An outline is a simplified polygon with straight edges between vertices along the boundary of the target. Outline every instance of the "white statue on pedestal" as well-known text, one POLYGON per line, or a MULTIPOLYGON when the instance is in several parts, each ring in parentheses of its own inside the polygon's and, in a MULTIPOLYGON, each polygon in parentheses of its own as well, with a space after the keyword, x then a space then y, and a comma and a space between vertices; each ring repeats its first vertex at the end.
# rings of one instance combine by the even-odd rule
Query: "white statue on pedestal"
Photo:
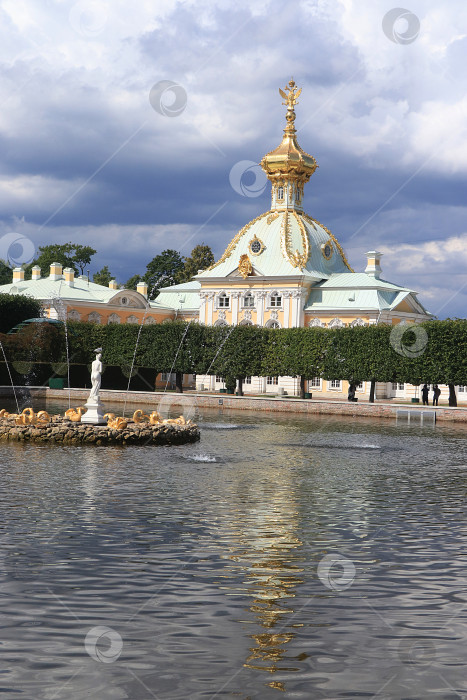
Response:
POLYGON ((96 357, 92 363, 91 372, 91 390, 85 406, 87 410, 80 421, 83 423, 89 423, 98 425, 107 423, 106 422, 103 416, 104 412, 104 407, 100 400, 99 395, 101 384, 101 375, 103 370, 102 357, 102 348, 95 349, 96 357))
POLYGON ((92 382, 91 390, 89 396, 89 400, 93 399, 97 401, 99 398, 99 392, 101 384, 101 376, 103 368, 102 361, 101 362, 102 354, 102 348, 95 349, 96 355, 96 359, 92 362, 91 375, 91 384, 92 382))

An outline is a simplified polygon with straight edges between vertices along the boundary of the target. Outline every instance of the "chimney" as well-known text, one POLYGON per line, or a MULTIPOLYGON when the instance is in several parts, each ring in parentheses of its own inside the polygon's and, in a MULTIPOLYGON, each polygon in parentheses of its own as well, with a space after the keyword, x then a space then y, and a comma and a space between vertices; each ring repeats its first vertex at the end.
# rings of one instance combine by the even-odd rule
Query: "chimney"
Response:
POLYGON ((25 281, 24 280, 24 275, 25 275, 24 271, 21 267, 17 267, 13 269, 13 282, 25 281))
POLYGON ((366 253, 367 259, 367 266, 365 269, 365 273, 369 276, 379 279, 382 271, 380 265, 380 260, 383 253, 376 251, 370 251, 366 253))
POLYGON ((65 283, 70 287, 74 287, 74 279, 75 273, 73 269, 71 268, 65 268, 63 271, 65 279, 65 283))
POLYGON ((57 280, 61 278, 62 272, 62 266, 60 263, 54 262, 50 265, 50 279, 53 280, 57 280))
POLYGON ((111 279, 109 283, 109 289, 116 290, 118 289, 118 287, 117 283, 115 279, 111 279))
POLYGON ((32 268, 31 273, 31 279, 34 280, 39 280, 41 277, 41 270, 40 266, 36 265, 32 268))
POLYGON ((147 297, 148 291, 148 287, 145 281, 140 280, 137 285, 137 292, 144 296, 146 299, 147 297))

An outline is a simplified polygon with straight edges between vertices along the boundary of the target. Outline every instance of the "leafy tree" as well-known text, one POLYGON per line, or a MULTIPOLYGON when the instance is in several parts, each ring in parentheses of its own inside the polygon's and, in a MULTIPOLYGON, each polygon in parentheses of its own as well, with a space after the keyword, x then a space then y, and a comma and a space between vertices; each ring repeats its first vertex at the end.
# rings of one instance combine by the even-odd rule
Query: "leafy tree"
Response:
POLYGON ((170 248, 155 256, 148 264, 144 278, 148 286, 148 297, 152 300, 158 296, 160 288, 174 285, 178 283, 183 273, 184 267, 183 259, 177 251, 170 248))
POLYGON ((51 264, 56 261, 64 267, 71 267, 77 274, 79 270, 83 275, 85 266, 90 263, 91 258, 97 251, 89 246, 84 246, 69 242, 64 244, 52 244, 39 247, 39 256, 26 267, 26 277, 30 277, 32 266, 39 265, 41 269, 41 276, 48 276, 51 264))
POLYGON ((89 265, 91 261, 91 257, 96 254, 96 250, 89 246, 85 246, 78 244, 71 244, 74 251, 72 258, 73 261, 80 271, 83 276, 85 268, 89 265))
POLYGON ((124 285, 125 289, 131 289, 136 290, 138 282, 141 280, 141 275, 137 274, 135 274, 127 280, 127 281, 124 285))
POLYGON ((197 276, 199 270, 204 270, 211 266, 215 261, 213 253, 209 245, 202 244, 195 246, 191 252, 191 257, 185 258, 183 270, 179 278, 180 282, 190 281, 196 274, 197 276))
POLYGON ((264 355, 261 374, 265 376, 289 376, 300 377, 300 393, 304 398, 305 380, 322 376, 324 369, 326 357, 333 338, 332 332, 327 329, 313 328, 292 328, 290 329, 269 329, 268 334, 268 340, 264 355))
POLYGON ((236 380, 238 380, 238 394, 243 396, 243 382, 246 376, 256 376, 261 375, 262 361, 269 332, 262 327, 243 325, 228 329, 229 333, 224 345, 213 365, 213 373, 218 373, 225 377, 227 390, 235 389, 236 380))
POLYGON ((93 282, 100 285, 108 286, 113 277, 111 274, 107 265, 106 265, 99 271, 93 274, 93 282))
POLYGON ((8 284, 12 282, 12 274, 13 276, 12 268, 6 263, 0 259, 0 285, 8 284))
POLYGON ((40 316, 42 311, 42 305, 39 301, 27 296, 8 294, 0 294, 0 332, 5 333, 22 321, 31 318, 35 318, 40 316))

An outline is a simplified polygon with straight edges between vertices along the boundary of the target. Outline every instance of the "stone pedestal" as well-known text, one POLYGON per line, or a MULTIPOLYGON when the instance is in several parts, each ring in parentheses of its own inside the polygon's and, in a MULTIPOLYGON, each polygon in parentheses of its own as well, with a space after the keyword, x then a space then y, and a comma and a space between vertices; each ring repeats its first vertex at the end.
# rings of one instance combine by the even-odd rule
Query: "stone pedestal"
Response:
POLYGON ((85 406, 87 411, 82 417, 80 422, 97 425, 105 425, 106 421, 103 416, 105 409, 100 399, 89 398, 85 406))

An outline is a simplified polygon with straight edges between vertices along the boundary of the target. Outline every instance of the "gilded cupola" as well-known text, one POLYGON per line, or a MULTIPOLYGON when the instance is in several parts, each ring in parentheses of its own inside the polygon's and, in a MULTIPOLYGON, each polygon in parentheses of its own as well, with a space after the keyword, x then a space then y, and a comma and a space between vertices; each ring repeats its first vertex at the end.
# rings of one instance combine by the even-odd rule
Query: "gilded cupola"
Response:
POLYGON ((296 137, 295 120, 296 114, 294 108, 298 101, 301 91, 291 79, 284 90, 279 89, 280 94, 284 100, 283 104, 287 107, 286 118, 287 123, 284 129, 284 134, 281 144, 274 150, 266 154, 261 161, 261 165, 272 185, 272 209, 279 210, 302 210, 303 190, 304 186, 318 166, 314 158, 303 150, 299 145, 296 137))

